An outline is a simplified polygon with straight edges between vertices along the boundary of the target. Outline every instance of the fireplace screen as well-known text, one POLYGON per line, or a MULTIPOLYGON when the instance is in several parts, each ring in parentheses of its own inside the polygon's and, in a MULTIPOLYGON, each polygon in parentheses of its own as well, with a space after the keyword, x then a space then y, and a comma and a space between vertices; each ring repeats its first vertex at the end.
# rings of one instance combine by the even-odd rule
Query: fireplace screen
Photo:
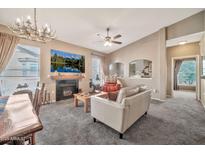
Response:
POLYGON ((71 96, 73 94, 71 90, 69 89, 64 89, 63 91, 63 95, 66 96, 71 96))
POLYGON ((56 83, 56 101, 67 99, 72 98, 73 96, 73 94, 78 93, 78 80, 57 80, 56 83))

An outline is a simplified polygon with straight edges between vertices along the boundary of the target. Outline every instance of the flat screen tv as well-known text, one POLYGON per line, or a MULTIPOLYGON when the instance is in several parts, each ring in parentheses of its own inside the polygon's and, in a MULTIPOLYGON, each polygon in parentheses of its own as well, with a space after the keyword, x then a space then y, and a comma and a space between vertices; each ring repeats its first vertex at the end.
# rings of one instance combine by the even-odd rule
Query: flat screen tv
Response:
POLYGON ((51 49, 51 72, 56 72, 79 73, 85 73, 85 57, 81 55, 75 54, 70 53, 57 50, 51 49))

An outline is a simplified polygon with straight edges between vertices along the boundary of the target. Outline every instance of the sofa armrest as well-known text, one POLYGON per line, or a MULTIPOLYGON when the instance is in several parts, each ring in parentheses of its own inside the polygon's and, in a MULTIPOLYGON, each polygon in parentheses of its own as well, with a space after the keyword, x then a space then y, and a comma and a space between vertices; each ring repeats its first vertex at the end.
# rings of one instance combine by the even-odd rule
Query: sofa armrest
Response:
POLYGON ((142 92, 141 92, 136 95, 135 95, 128 97, 124 98, 122 102, 122 105, 125 106, 129 106, 133 104, 134 102, 134 104, 137 103, 145 102, 150 103, 151 99, 151 94, 152 90, 150 89, 147 90, 142 92))
POLYGON ((105 95, 101 96, 100 94, 100 96, 96 95, 97 96, 91 96, 91 104, 94 103, 99 103, 110 106, 110 107, 114 107, 122 109, 124 108, 121 104, 114 101, 108 99, 105 95))
POLYGON ((144 114, 148 111, 150 105, 151 99, 151 90, 147 90, 143 92, 141 92, 138 94, 133 96, 127 97, 123 99, 122 104, 124 107, 128 109, 128 110, 125 111, 124 118, 124 126, 123 130, 125 131, 127 129, 137 120, 144 114))
POLYGON ((124 107, 120 104, 116 102, 106 99, 94 96, 92 96, 91 99, 91 116, 102 122, 111 127, 119 132, 122 132, 123 122, 124 107))
POLYGON ((106 92, 102 92, 98 94, 97 94, 94 96, 91 97, 96 97, 99 98, 97 97, 101 98, 108 99, 109 97, 108 93, 106 92))

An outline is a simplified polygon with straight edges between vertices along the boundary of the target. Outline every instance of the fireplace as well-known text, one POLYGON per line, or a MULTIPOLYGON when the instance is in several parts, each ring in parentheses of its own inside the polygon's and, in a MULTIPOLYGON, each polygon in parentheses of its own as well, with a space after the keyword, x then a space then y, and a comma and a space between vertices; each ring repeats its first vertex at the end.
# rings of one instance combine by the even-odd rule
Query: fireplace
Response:
POLYGON ((78 93, 78 80, 56 80, 56 101, 58 101, 66 99, 72 98, 74 93, 78 93))

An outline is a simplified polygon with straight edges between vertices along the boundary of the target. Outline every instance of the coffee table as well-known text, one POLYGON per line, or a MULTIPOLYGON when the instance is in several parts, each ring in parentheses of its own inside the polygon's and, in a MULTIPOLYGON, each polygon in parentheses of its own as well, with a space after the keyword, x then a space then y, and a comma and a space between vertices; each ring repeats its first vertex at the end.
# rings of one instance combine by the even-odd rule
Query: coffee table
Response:
POLYGON ((103 96, 104 95, 106 97, 108 97, 108 93, 106 92, 101 92, 97 93, 92 93, 86 94, 80 93, 74 94, 74 107, 78 107, 78 101, 79 101, 83 102, 84 106, 84 112, 88 112, 88 104, 89 106, 91 96, 95 95, 99 95, 103 96))

